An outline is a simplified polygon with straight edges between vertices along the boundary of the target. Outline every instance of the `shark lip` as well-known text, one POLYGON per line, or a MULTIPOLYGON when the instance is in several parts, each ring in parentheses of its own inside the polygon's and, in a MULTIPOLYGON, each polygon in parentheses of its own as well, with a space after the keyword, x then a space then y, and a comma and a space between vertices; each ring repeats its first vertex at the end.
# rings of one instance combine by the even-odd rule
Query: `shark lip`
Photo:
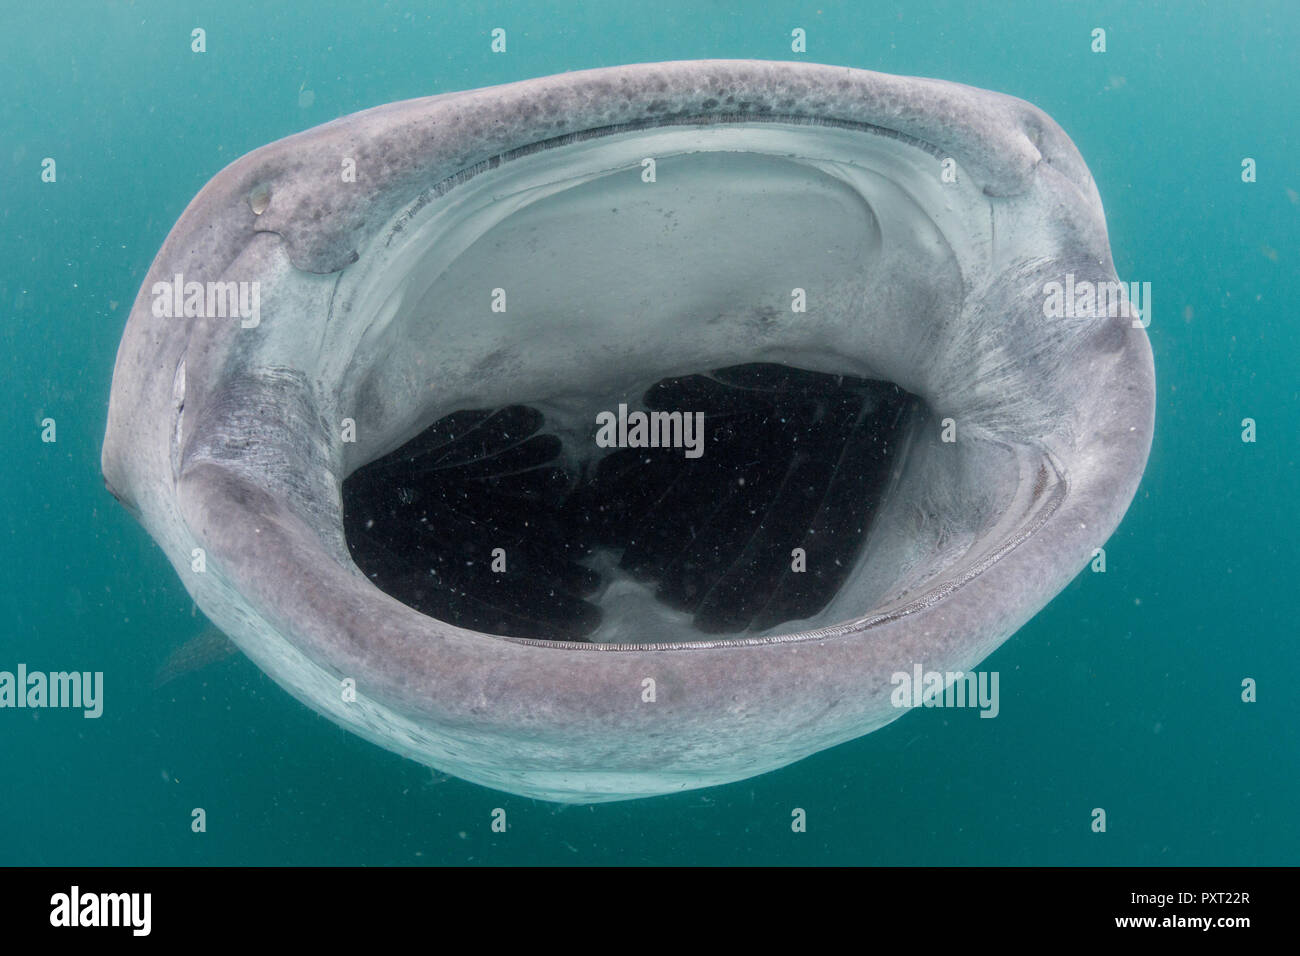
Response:
MULTIPOLYGON (((946 671, 972 667, 1052 598, 1114 529, 1133 495, 1150 446, 1154 393, 1149 345, 1127 313, 1048 318, 1043 291, 1056 280, 1116 284, 1096 189, 1066 134, 1027 103, 951 84, 807 65, 704 61, 601 70, 380 107, 263 148, 223 171, 191 205, 161 251, 134 309, 119 356, 104 452, 105 478, 169 554, 201 608, 267 672, 308 704, 373 741, 476 782, 559 801, 624 799, 744 778, 869 731, 900 715, 889 701, 890 675, 919 661, 946 671), (617 570, 637 542, 606 521, 603 555, 556 530, 583 508, 629 508, 650 492, 597 478, 609 451, 592 445, 596 419, 667 394, 700 398, 758 430, 702 449, 715 485, 695 476, 694 505, 660 511, 662 523, 715 496, 738 467, 778 476, 805 450, 769 419, 852 407, 842 440, 817 444, 813 466, 852 447, 890 446, 869 468, 822 468, 822 498, 841 507, 872 494, 825 593, 785 603, 787 617, 751 610, 754 581, 789 590, 790 576, 740 575, 733 600, 682 598, 681 546, 647 552, 658 577, 617 570), (565 485, 539 539, 508 538, 502 559, 537 561, 503 600, 539 627, 501 627, 411 580, 410 566, 361 559, 357 517, 394 521, 399 542, 422 520, 452 521, 445 510, 419 510, 414 499, 481 491, 483 460, 502 462, 487 478, 529 471, 565 485), (200 282, 257 283, 261 313, 256 323, 158 318, 149 292, 173 273, 200 282), (576 641, 562 609, 540 612, 535 586, 549 552, 586 546, 576 565, 600 579, 586 599, 604 615, 576 641), (422 486, 365 477, 396 463, 428 473, 460 469, 422 486), (497 421, 482 455, 464 454, 463 431, 497 421), (737 392, 760 393, 761 406, 735 404, 737 392)), ((750 518, 741 500, 720 542, 768 540, 767 560, 810 541, 767 534, 792 501, 774 491, 750 518)), ((446 549, 450 531, 416 545, 446 549)))

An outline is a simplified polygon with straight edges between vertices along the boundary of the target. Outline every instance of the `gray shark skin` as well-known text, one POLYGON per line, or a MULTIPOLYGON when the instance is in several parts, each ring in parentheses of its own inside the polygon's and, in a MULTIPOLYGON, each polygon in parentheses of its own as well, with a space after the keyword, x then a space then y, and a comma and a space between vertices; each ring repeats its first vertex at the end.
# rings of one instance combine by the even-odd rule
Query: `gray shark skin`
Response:
POLYGON ((591 70, 380 106, 266 145, 221 170, 192 201, 164 243, 133 306, 117 357, 101 466, 108 486, 161 546, 199 606, 260 668, 307 705, 378 745, 484 786, 552 801, 587 803, 651 796, 747 779, 880 728, 906 712, 890 702, 895 672, 971 670, 1057 594, 1113 533, 1136 490, 1153 437, 1154 369, 1144 324, 1120 314, 1046 316, 1047 283, 1116 282, 1099 194, 1074 144, 1046 114, 1018 99, 947 82, 811 64, 703 60, 591 70), (824 612, 757 635, 693 635, 648 601, 609 602, 620 634, 588 644, 520 639, 468 630, 423 615, 380 590, 353 564, 343 535, 341 481, 452 411, 528 402, 570 433, 631 386, 748 361, 894 381, 923 402, 909 428, 909 448, 856 567, 824 612), (155 283, 258 282, 259 319, 155 316, 155 283), (509 289, 508 312, 489 311, 493 288, 509 289), (791 312, 794 287, 807 289, 808 312, 791 312))

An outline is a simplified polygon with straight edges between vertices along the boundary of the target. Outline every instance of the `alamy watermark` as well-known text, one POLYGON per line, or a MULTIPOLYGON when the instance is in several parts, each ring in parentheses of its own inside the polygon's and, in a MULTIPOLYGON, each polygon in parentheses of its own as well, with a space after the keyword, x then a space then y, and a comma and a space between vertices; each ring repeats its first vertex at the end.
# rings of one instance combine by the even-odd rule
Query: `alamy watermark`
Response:
POLYGON ((153 296, 152 313, 157 318, 240 318, 242 328, 249 329, 260 325, 260 283, 256 281, 232 281, 186 282, 182 273, 176 273, 173 281, 156 281, 150 289, 153 296))
POLYGON ((1000 711, 999 694, 999 672, 949 672, 927 671, 918 662, 911 673, 900 671, 893 673, 890 681, 894 686, 890 699, 893 706, 901 708, 924 707, 972 707, 981 709, 980 718, 995 718, 1000 711))
POLYGON ((1044 296, 1043 313, 1046 318, 1079 318, 1122 317, 1132 319, 1132 328, 1146 328, 1150 325, 1152 302, 1151 282, 1096 282, 1089 280, 1076 280, 1074 274, 1067 273, 1063 282, 1053 280, 1044 284, 1042 292, 1044 296))
POLYGON ((61 708, 82 709, 84 718, 97 718, 101 716, 103 705, 103 672, 54 672, 28 671, 26 664, 18 663, 16 672, 0 671, 0 708, 61 708))
POLYGON ((704 412, 628 411, 627 404, 619 404, 617 413, 603 410, 596 415, 597 432, 596 445, 603 448, 685 448, 685 457, 695 459, 702 456, 704 448, 704 412))
POLYGON ((114 927, 129 928, 134 936, 148 936, 151 931, 151 892, 111 893, 83 892, 78 885, 72 885, 68 893, 56 893, 51 898, 50 925, 57 928, 96 927, 114 927))

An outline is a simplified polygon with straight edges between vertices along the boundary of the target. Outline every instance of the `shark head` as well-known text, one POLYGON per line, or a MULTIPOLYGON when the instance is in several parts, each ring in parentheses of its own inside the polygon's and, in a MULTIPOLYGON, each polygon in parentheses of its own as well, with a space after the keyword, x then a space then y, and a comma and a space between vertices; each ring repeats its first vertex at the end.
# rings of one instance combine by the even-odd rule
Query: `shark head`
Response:
POLYGON ((389 104, 268 144, 220 171, 190 204, 160 250, 131 312, 117 358, 102 463, 106 482, 162 547, 201 609, 262 669, 306 704, 375 743, 472 782, 553 801, 594 802, 655 795, 749 778, 874 730, 902 715, 894 696, 896 673, 969 671, 1043 607, 1104 544, 1134 497, 1154 428, 1154 373, 1143 313, 1114 272, 1099 193, 1075 146, 1051 118, 1021 100, 952 83, 825 66, 755 61, 696 61, 601 69, 389 104))

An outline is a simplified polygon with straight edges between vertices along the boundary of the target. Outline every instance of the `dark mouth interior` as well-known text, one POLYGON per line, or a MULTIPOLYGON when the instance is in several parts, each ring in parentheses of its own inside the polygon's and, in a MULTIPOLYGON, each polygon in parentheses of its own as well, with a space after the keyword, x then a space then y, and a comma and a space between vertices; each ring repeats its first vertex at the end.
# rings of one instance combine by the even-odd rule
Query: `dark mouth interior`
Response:
MULTIPOLYGON (((629 412, 681 412, 681 420, 703 413, 703 437, 696 456, 686 447, 601 447, 597 413, 618 416, 617 408, 593 409, 577 438, 561 439, 540 410, 524 405, 457 411, 442 418, 397 450, 356 470, 343 484, 344 530, 354 562, 382 590, 424 614, 465 628, 513 637, 562 641, 590 641, 602 623, 602 600, 613 578, 633 579, 652 591, 658 602, 688 617, 697 636, 751 634, 810 617, 825 609, 855 565, 900 459, 907 424, 919 400, 892 383, 762 363, 661 380, 629 412)), ((628 413, 625 446, 651 441, 628 413)))

